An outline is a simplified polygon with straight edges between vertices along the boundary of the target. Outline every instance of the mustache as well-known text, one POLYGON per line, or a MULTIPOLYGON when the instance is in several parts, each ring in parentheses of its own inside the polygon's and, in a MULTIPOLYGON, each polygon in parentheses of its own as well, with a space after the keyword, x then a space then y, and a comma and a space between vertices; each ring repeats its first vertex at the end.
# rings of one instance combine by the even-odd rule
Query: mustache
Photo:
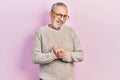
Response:
POLYGON ((63 25, 64 21, 60 20, 56 21, 59 23, 62 23, 63 25))

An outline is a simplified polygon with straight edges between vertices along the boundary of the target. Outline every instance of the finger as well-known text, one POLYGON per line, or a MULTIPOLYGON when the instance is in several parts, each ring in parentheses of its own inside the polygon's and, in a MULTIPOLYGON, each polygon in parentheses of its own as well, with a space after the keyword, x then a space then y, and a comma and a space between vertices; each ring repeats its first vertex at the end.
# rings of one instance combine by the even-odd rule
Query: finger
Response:
POLYGON ((61 50, 62 50, 62 48, 58 48, 61 50))
POLYGON ((59 54, 60 50, 57 46, 56 50, 59 54))
POLYGON ((65 58, 65 56, 61 56, 58 58, 65 58))
POLYGON ((59 53, 60 58, 61 57, 65 56, 65 54, 61 53, 59 53))

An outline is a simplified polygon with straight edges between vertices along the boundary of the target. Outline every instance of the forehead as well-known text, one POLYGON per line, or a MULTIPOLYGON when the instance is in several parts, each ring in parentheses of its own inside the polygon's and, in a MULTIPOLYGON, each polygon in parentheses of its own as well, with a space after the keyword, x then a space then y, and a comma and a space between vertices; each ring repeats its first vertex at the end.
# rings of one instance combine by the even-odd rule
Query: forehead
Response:
POLYGON ((64 6, 56 6, 54 10, 56 13, 67 14, 67 12, 68 12, 66 7, 64 6))

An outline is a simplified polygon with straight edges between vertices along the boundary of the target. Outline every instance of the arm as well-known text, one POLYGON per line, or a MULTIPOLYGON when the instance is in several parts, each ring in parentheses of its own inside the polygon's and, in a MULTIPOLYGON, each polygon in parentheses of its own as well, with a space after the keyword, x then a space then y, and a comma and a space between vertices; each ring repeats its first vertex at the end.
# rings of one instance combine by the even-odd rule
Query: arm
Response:
POLYGON ((42 53, 41 49, 42 47, 41 43, 41 39, 40 32, 37 31, 35 35, 35 39, 33 43, 33 49, 32 58, 34 63, 37 64, 46 64, 51 62, 56 59, 56 57, 53 52, 54 51, 52 51, 48 53, 42 53))
POLYGON ((80 47, 79 41, 74 31, 73 32, 73 38, 72 36, 73 40, 73 52, 67 51, 66 50, 66 54, 65 58, 62 59, 63 61, 68 62, 79 62, 83 60, 83 52, 80 47))

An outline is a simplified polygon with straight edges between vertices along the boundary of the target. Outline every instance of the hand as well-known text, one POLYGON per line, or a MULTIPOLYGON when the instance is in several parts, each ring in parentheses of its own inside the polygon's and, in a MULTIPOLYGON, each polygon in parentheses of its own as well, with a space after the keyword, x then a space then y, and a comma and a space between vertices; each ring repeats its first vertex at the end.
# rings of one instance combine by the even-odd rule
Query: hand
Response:
POLYGON ((64 58, 66 54, 65 49, 61 48, 60 48, 56 45, 53 47, 53 51, 57 58, 59 59, 64 58))
POLYGON ((53 50, 54 53, 57 54, 58 50, 59 47, 56 45, 54 45, 53 50))
POLYGON ((65 58, 66 54, 66 53, 65 49, 61 48, 59 48, 59 54, 60 58, 65 58))

